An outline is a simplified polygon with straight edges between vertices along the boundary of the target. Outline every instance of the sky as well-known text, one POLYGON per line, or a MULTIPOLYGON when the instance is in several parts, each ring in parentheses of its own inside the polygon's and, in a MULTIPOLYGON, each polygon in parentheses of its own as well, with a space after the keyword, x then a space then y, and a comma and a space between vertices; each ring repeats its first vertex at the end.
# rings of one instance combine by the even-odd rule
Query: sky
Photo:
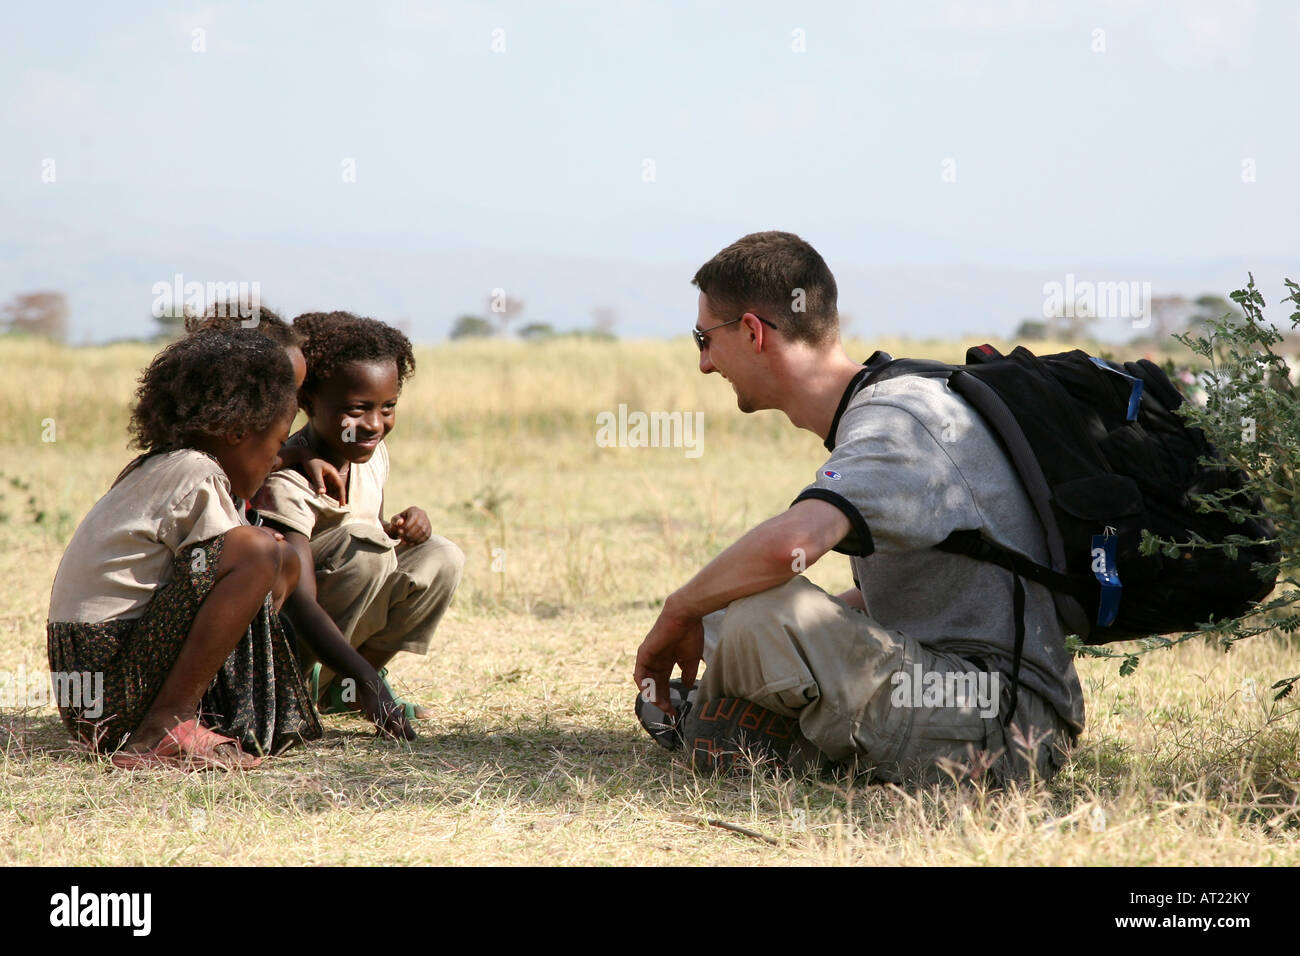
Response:
MULTIPOLYGON (((1254 275, 1278 322, 1283 277, 1300 278, 1300 125, 1294 121, 1300 58, 1300 5, 1246 0, 1167 2, 695 2, 343 3, 105 3, 45 1, 5 7, 0 35, 0 303, 20 292, 52 288, 68 295, 74 343, 150 334, 158 282, 243 282, 283 314, 340 307, 402 324, 418 342, 442 340, 459 314, 484 312, 495 289, 525 303, 516 321, 587 328, 595 308, 613 309, 620 337, 680 336, 695 322, 694 270, 723 246, 756 229, 787 229, 812 242, 834 271, 852 335, 1006 336, 1025 318, 1041 318, 1050 282, 1149 283, 1154 295, 1228 293, 1254 275)), ((1117 342, 1136 334, 1130 315, 1100 318, 1096 332, 1117 342)))

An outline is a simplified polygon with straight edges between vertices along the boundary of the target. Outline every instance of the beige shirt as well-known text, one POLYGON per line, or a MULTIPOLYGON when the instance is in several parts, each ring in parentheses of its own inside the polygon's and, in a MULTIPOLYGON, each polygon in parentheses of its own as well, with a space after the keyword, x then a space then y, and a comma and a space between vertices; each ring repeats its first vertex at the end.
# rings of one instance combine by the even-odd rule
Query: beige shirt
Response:
POLYGON ((49 621, 94 623, 139 617, 157 589, 169 581, 174 557, 186 548, 247 523, 231 495, 228 477, 214 458, 191 448, 150 457, 119 481, 92 507, 75 532, 62 558, 52 586, 49 621))
MULTIPOLYGON (((345 525, 368 540, 395 548, 398 542, 383 531, 380 516, 382 512, 384 487, 389 476, 389 455, 385 442, 380 442, 368 462, 350 464, 347 485, 347 505, 342 505, 330 495, 316 493, 307 478, 291 467, 273 472, 256 498, 255 506, 263 517, 312 539, 345 525)), ((287 445, 306 445, 304 434, 300 431, 291 437, 287 445)))

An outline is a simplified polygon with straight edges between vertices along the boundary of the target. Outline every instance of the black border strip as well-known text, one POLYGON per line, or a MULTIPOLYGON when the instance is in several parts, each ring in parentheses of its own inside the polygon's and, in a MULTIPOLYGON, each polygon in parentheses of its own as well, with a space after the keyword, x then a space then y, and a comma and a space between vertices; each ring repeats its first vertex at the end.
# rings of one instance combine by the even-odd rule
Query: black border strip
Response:
POLYGON ((815 499, 825 501, 837 507, 849 521, 853 531, 832 549, 838 552, 864 558, 874 553, 874 542, 867 523, 855 506, 844 497, 833 491, 819 487, 811 487, 806 489, 792 502, 791 506, 803 500, 815 499))

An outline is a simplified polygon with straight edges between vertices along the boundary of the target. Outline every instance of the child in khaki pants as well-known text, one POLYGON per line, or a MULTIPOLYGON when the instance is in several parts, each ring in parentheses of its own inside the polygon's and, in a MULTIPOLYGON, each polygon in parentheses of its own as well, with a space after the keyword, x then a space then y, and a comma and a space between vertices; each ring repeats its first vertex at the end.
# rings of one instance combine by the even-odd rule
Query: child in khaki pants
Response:
MULTIPOLYGON (((414 359, 406 336, 383 323, 345 313, 299 315, 293 326, 307 337, 303 349, 309 367, 299 399, 309 421, 286 445, 300 446, 334 466, 344 481, 344 500, 317 493, 308 479, 295 469, 274 472, 255 503, 266 524, 283 532, 315 574, 304 574, 286 606, 296 626, 312 630, 333 629, 364 661, 345 670, 324 659, 317 676, 319 699, 327 711, 358 708, 357 683, 378 680, 388 692, 385 666, 399 650, 423 654, 458 585, 464 565, 463 552, 452 542, 433 533, 424 511, 413 506, 384 521, 384 488, 390 475, 386 437, 392 429, 402 382, 414 371, 414 359)), ((407 721, 424 715, 417 706, 397 701, 404 713, 391 715, 401 735, 412 736, 407 721)), ((318 657, 307 650, 307 663, 318 657)))

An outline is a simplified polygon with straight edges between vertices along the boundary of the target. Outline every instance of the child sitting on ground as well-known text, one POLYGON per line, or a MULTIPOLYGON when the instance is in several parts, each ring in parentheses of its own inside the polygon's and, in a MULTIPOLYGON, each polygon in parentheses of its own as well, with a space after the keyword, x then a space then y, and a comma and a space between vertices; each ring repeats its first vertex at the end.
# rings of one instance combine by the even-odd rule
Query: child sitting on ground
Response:
MULTIPOLYGON (((280 530, 299 555, 304 570, 285 607, 300 634, 334 628, 384 680, 388 661, 401 650, 423 654, 460 581, 465 557, 454 543, 433 533, 424 511, 413 506, 384 521, 384 488, 390 472, 386 438, 394 426, 398 397, 415 364, 409 341, 401 332, 381 322, 344 312, 303 314, 294 320, 294 328, 304 334, 307 374, 299 399, 309 421, 287 444, 306 448, 335 467, 344 480, 345 492, 339 499, 321 495, 297 469, 275 471, 254 503, 268 526, 280 530)), ((326 660, 318 673, 319 704, 326 713, 355 708, 355 687, 326 660)), ((409 728, 409 720, 423 715, 421 709, 401 701, 405 712, 394 716, 409 728)), ((308 664, 315 657, 310 646, 304 655, 308 664)))
MULTIPOLYGON (((366 696, 350 695, 350 701, 361 701, 359 708, 373 718, 383 733, 409 738, 414 734, 398 717, 399 707, 392 699, 391 689, 365 660, 357 654, 332 624, 322 630, 320 616, 296 622, 287 608, 279 617, 291 645, 305 657, 328 657, 354 685, 367 688, 366 696)), ((237 306, 219 302, 211 305, 202 318, 186 317, 186 330, 191 333, 199 329, 226 331, 251 327, 284 349, 292 364, 295 388, 300 390, 306 375, 306 362, 302 347, 305 337, 272 310, 261 305, 252 315, 244 316, 237 306)), ((337 497, 346 500, 346 487, 338 469, 304 445, 286 442, 277 455, 274 468, 296 467, 307 477, 310 485, 321 495, 331 488, 337 497)), ((232 654, 220 672, 210 696, 223 685, 241 682, 244 669, 237 654, 232 654)), ((250 523, 261 525, 265 522, 258 513, 244 502, 246 516, 250 523)))
POLYGON ((103 675, 103 696, 90 707, 60 706, 61 717, 73 735, 123 768, 247 769, 294 742, 318 738, 322 731, 275 613, 298 579, 298 556, 280 534, 247 525, 234 498, 250 498, 264 482, 291 427, 297 406, 291 363, 284 350, 253 330, 199 330, 162 350, 141 377, 129 430, 144 453, 129 464, 81 523, 65 551, 53 583, 47 628, 49 662, 53 673, 89 672, 103 675))

